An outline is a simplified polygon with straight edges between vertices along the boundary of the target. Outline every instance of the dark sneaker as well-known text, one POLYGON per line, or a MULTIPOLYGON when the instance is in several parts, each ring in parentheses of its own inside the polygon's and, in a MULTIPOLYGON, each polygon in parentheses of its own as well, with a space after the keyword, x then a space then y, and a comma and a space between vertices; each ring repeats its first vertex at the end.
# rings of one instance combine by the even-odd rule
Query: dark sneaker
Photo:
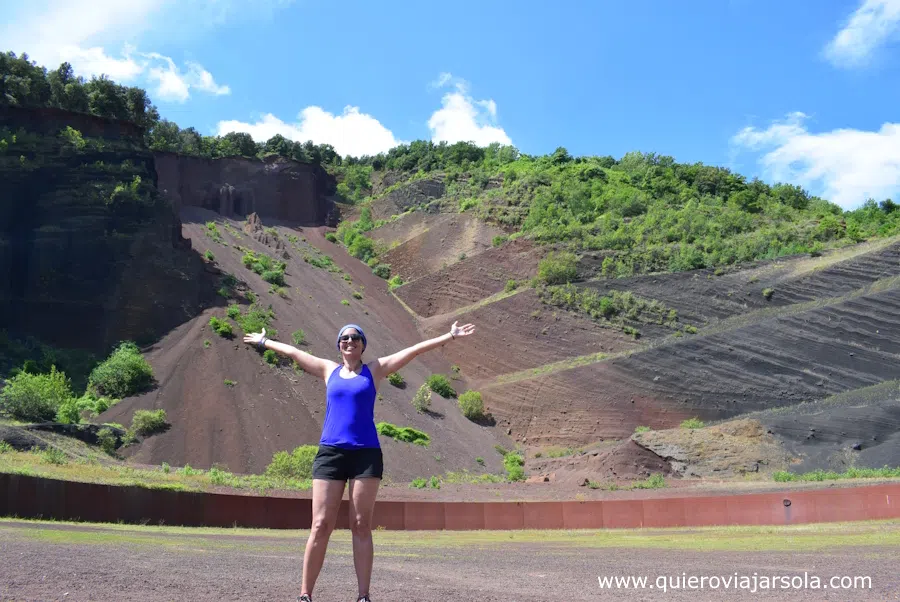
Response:
POLYGON ((357 602, 372 602, 368 595, 364 595, 366 596, 362 596, 357 599, 357 602))
POLYGON ((303 594, 305 595, 302 595, 297 598, 297 602, 312 602, 311 598, 309 595, 303 594))

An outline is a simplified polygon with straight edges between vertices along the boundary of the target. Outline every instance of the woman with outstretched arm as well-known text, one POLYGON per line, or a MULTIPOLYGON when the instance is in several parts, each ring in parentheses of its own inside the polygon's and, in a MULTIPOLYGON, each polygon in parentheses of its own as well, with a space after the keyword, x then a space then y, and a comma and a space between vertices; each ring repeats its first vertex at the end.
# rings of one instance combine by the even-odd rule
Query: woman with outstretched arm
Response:
POLYGON ((383 473, 383 457, 374 420, 374 406, 379 383, 390 374, 398 371, 419 355, 473 333, 475 329, 471 323, 460 327, 455 321, 448 333, 419 343, 390 355, 378 358, 368 363, 361 361, 368 341, 361 327, 355 324, 344 325, 338 333, 336 344, 341 356, 341 363, 317 357, 290 345, 268 339, 264 328, 261 333, 246 334, 243 342, 255 345, 261 350, 270 349, 293 360, 306 372, 323 379, 326 384, 326 413, 318 451, 313 464, 312 525, 304 556, 301 591, 297 602, 312 602, 312 593, 323 564, 329 539, 335 525, 345 485, 349 482, 350 521, 354 560, 358 583, 358 602, 370 602, 369 591, 374 555, 371 528, 374 505, 383 473))

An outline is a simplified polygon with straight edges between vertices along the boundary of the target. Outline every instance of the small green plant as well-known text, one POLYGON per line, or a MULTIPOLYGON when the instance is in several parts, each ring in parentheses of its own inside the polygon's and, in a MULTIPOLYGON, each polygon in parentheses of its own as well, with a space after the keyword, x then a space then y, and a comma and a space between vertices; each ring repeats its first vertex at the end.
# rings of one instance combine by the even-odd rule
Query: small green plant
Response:
POLYGON ((241 309, 239 305, 235 304, 230 304, 226 310, 226 314, 230 319, 234 320, 238 320, 241 316, 241 309))
POLYGON ((162 462, 161 469, 163 473, 168 474, 170 473, 171 469, 170 464, 166 462, 162 462))
POLYGON ((427 447, 430 443, 430 437, 424 432, 408 427, 398 427, 390 423, 385 422, 381 422, 376 425, 377 432, 381 435, 392 438, 398 441, 411 443, 427 447))
POLYGON ((109 427, 103 427, 97 433, 97 440, 98 444, 103 451, 109 455, 114 455, 116 450, 117 442, 117 438, 114 432, 109 427))
POLYGON ((6 441, 0 440, 0 454, 4 453, 8 453, 14 451, 14 448, 6 441))
POLYGON ((236 381, 231 380, 229 379, 225 379, 224 381, 224 385, 229 387, 233 387, 237 385, 236 381))
POLYGON ((211 343, 207 338, 203 343, 204 348, 209 348, 211 345, 211 343))
POLYGON ((475 458, 475 462, 480 465, 483 466, 485 465, 485 462, 483 458, 479 456, 475 458))
POLYGON ((422 413, 426 411, 430 408, 432 391, 427 384, 423 384, 417 391, 412 400, 412 404, 418 413, 422 413))
POLYGON ((388 281, 389 289, 392 291, 398 288, 404 284, 404 282, 400 275, 396 274, 388 281))
POLYGON ((634 431, 636 433, 640 433, 647 432, 651 430, 649 426, 637 426, 634 431))
POLYGON ((390 266, 386 264, 378 264, 372 270, 375 275, 383 279, 388 280, 391 276, 390 266))
POLYGON ((277 366, 279 363, 279 358, 278 354, 274 350, 268 349, 263 354, 263 358, 265 362, 273 366, 277 366))
POLYGON ((266 476, 281 480, 291 480, 310 479, 312 475, 312 465, 319 447, 314 445, 304 445, 295 448, 292 452, 282 451, 275 453, 271 462, 265 472, 266 476))
POLYGON ((427 386, 434 392, 445 398, 455 397, 456 393, 447 377, 441 374, 432 374, 426 381, 427 386))
POLYGON ((515 279, 511 279, 509 280, 508 280, 504 288, 505 293, 506 292, 511 292, 517 289, 518 287, 518 283, 515 279))
POLYGON ((131 430, 138 435, 147 436, 162 431, 166 426, 166 412, 162 408, 154 411, 144 410, 137 410, 133 416, 131 430))
POLYGON ((521 454, 514 452, 509 452, 504 457, 504 466, 507 472, 507 477, 509 481, 520 481, 525 479, 524 466, 524 459, 521 454))
POLYGON ((440 489, 440 479, 436 476, 432 476, 430 480, 430 484, 431 488, 438 489, 440 489))
POLYGON ((222 319, 212 315, 210 319, 209 324, 213 331, 220 336, 224 338, 233 338, 233 330, 231 324, 222 319))
POLYGON ((353 297, 358 300, 362 300, 363 299, 363 295, 362 293, 358 291, 354 291, 352 294, 353 297))
POLYGON ((337 238, 333 232, 329 232, 325 234, 325 239, 333 243, 337 243, 337 238))
POLYGON ((342 298, 341 303, 342 305, 349 306, 350 304, 349 300, 343 299, 342 298))
POLYGON ((645 481, 633 483, 631 487, 634 489, 650 489, 663 488, 666 486, 664 476, 658 473, 652 475, 645 481))
POLYGON ((690 429, 699 429, 704 427, 704 422, 697 417, 685 420, 680 424, 681 428, 690 429))
POLYGON ((762 293, 763 297, 767 300, 771 299, 772 296, 774 292, 774 290, 770 288, 765 288, 767 289, 763 289, 762 293))
POLYGON ((305 342, 305 332, 301 329, 296 329, 292 334, 292 339, 295 346, 302 346, 305 342))
POLYGON ((484 416, 484 406, 481 392, 469 390, 459 396, 458 405, 463 415, 468 419, 473 421, 482 419, 484 416))
POLYGON ((396 387, 401 387, 405 382, 402 376, 397 372, 393 372, 388 377, 388 382, 392 385, 396 387))
POLYGON ((46 448, 40 453, 42 462, 50 464, 61 465, 66 464, 68 461, 66 454, 59 449, 51 446, 46 448))
POLYGON ((698 330, 695 326, 691 325, 685 325, 684 328, 684 332, 685 332, 689 334, 697 334, 698 330))
POLYGON ((206 250, 204 254, 205 259, 210 262, 214 262, 215 260, 214 254, 209 250, 206 250))
POLYGON ((508 236, 504 235, 493 236, 492 242, 492 246, 497 247, 501 246, 508 240, 508 236))
POLYGON ((412 488, 419 488, 421 489, 426 487, 428 483, 426 479, 422 478, 416 478, 411 481, 410 486, 412 488))

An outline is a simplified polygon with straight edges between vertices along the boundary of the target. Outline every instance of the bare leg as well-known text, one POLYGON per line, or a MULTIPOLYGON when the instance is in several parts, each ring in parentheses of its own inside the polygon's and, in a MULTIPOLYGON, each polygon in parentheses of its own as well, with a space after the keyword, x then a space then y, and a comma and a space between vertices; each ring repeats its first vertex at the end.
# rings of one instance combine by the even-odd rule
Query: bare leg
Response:
POLYGON ((374 552, 372 537, 372 520, 375 502, 381 480, 374 477, 352 479, 349 486, 350 510, 350 522, 352 537, 354 563, 357 575, 360 596, 369 594, 374 552))
POLYGON ((303 564, 301 593, 311 596, 318 576, 324 563, 325 556, 330 536, 335 526, 345 485, 344 481, 313 479, 312 518, 311 532, 306 547, 303 564))

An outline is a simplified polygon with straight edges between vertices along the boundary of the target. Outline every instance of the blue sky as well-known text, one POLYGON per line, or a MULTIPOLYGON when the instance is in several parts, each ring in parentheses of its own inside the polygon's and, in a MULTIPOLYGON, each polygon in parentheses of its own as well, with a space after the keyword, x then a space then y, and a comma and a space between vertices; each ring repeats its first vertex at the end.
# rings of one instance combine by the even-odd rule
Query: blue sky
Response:
POLYGON ((674 156, 679 161, 719 165, 769 181, 791 181, 851 209, 867 198, 900 197, 900 0, 695 0, 680 4, 665 0, 525 2, 333 2, 302 0, 131 0, 97 0, 89 10, 67 0, 20 3, 6 26, 0 26, 0 45, 53 68, 66 59, 83 75, 105 72, 118 81, 147 88, 163 116, 207 134, 246 131, 261 141, 278 132, 290 138, 331 143, 341 154, 373 154, 414 139, 511 143, 525 153, 544 154, 564 145, 574 155, 621 155, 635 149, 674 156))

